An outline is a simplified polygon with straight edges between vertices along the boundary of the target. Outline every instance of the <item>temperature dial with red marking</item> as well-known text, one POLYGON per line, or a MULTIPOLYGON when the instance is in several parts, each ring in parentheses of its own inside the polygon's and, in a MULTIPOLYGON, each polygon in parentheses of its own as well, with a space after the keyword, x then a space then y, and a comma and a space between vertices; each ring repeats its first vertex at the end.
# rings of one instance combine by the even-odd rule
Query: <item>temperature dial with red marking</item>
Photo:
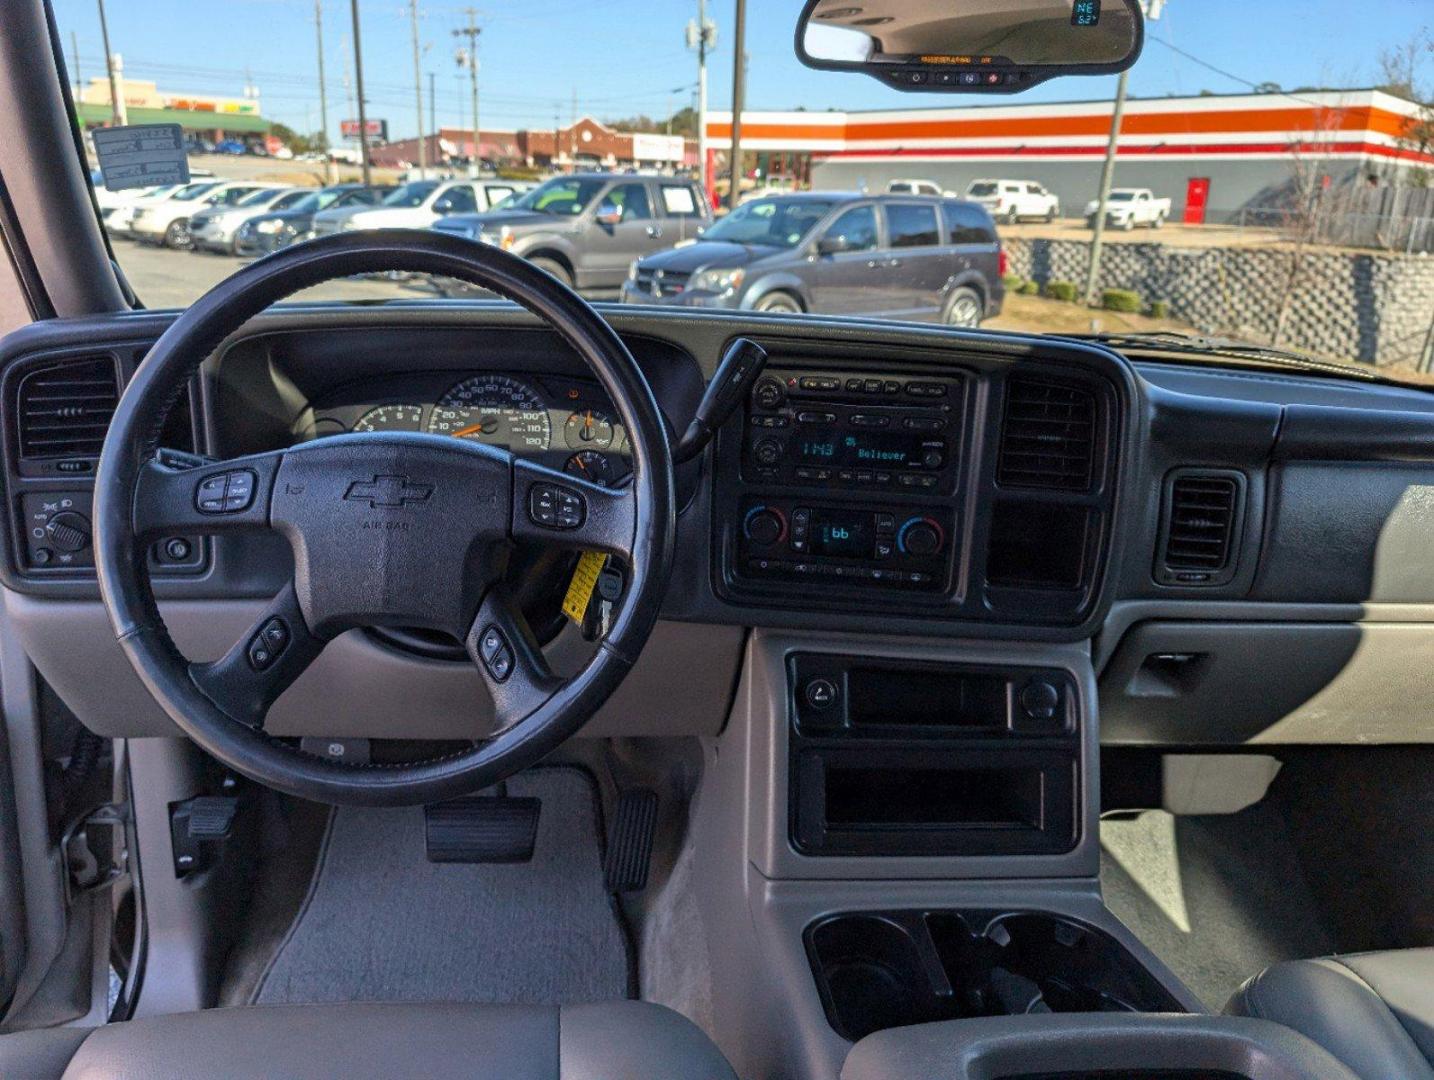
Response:
POLYGON ((897 534, 898 549, 903 553, 919 557, 925 557, 937 554, 944 545, 944 531, 939 523, 930 517, 914 516, 903 523, 897 534))
POLYGON ((763 546, 770 546, 781 542, 787 535, 787 524, 785 516, 779 509, 765 506, 757 506, 750 509, 744 519, 743 528, 745 536, 756 545, 763 546))

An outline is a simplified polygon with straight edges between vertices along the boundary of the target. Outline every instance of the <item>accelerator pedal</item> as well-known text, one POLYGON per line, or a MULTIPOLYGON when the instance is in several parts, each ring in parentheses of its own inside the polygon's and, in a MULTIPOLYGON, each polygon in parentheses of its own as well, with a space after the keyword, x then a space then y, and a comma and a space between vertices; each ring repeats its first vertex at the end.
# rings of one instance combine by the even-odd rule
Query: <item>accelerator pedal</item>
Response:
POLYGON ((425 806, 425 840, 427 860, 433 863, 523 863, 532 860, 542 801, 534 797, 473 796, 425 806))
POLYGON ((638 892, 646 887, 657 817, 658 797, 653 790, 638 788, 624 791, 618 799, 606 853, 604 875, 607 891, 614 893, 638 892))

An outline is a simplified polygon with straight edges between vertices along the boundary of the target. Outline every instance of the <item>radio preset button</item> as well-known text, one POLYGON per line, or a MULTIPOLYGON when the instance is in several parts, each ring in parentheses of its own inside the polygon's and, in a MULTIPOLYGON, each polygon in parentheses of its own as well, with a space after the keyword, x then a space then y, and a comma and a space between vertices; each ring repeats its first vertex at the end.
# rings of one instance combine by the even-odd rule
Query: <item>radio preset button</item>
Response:
POLYGON ((829 412, 809 411, 798 412, 797 418, 798 422, 805 423, 828 424, 833 423, 836 419, 835 415, 829 412))
POLYGON ((942 397, 946 395, 947 391, 945 384, 926 382, 913 382, 906 383, 906 391, 910 396, 927 397, 942 397))
POLYGON ((859 378, 850 378, 846 381, 845 388, 848 393, 860 393, 863 389, 863 380, 859 378))
POLYGON ((861 388, 867 393, 881 393, 883 384, 882 380, 876 379, 867 379, 861 388))
POLYGON ((883 383, 882 391, 886 394, 895 394, 900 393, 902 387, 900 382, 893 380, 888 380, 883 383))
POLYGON ((926 431, 934 431, 943 430, 946 426, 946 421, 940 418, 928 417, 906 417, 903 422, 904 427, 911 430, 926 431))
MULTIPOLYGON (((853 427, 882 428, 889 426, 891 417, 869 414, 853 414, 848 417, 848 421, 853 427)), ((908 419, 907 426, 912 426, 908 419)))

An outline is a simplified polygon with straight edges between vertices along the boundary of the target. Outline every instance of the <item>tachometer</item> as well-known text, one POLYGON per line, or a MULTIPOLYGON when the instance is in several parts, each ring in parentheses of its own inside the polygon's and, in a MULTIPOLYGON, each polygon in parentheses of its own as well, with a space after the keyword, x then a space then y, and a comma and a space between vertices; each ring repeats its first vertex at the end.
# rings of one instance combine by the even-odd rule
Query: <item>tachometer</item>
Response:
POLYGON ((614 439, 614 429, 611 420, 602 412, 590 408, 571 413, 566 420, 564 428, 565 439, 569 448, 576 450, 592 448, 597 449, 606 449, 611 447, 614 439))
POLYGON ((430 433, 451 435, 503 446, 516 451, 547 450, 552 443, 551 419, 541 397, 534 388, 516 379, 499 375, 474 376, 457 384, 444 395, 432 412, 427 429, 430 433))
POLYGON ((422 416, 422 406, 414 404, 389 404, 376 407, 363 415, 353 426, 352 430, 356 432, 397 431, 420 431, 422 416))

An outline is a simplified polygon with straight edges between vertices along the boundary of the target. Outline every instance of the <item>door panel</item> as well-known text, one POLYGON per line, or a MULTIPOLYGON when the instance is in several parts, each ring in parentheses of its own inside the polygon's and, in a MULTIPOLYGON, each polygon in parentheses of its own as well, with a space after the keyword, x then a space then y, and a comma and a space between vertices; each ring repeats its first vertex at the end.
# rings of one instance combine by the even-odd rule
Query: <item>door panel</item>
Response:
POLYGON ((826 254, 816 253, 801 274, 808 282, 813 311, 830 314, 853 314, 880 311, 886 302, 882 290, 887 275, 883 266, 884 255, 880 248, 879 222, 874 205, 865 205, 846 209, 826 230, 820 239, 845 238, 848 250, 826 254))
POLYGON ((935 206, 931 204, 892 203, 885 206, 887 222, 887 249, 886 270, 889 280, 884 289, 891 301, 888 310, 910 315, 931 315, 939 312, 943 286, 954 270, 950 250, 942 245, 935 206))
POLYGON ((584 235, 582 247, 588 252, 585 264, 588 271, 582 284, 588 287, 615 288, 624 280, 632 260, 668 246, 661 223, 654 214, 647 186, 643 181, 617 182, 595 201, 595 214, 584 235), (621 220, 615 224, 602 224, 596 217, 612 207, 621 212, 621 220))

